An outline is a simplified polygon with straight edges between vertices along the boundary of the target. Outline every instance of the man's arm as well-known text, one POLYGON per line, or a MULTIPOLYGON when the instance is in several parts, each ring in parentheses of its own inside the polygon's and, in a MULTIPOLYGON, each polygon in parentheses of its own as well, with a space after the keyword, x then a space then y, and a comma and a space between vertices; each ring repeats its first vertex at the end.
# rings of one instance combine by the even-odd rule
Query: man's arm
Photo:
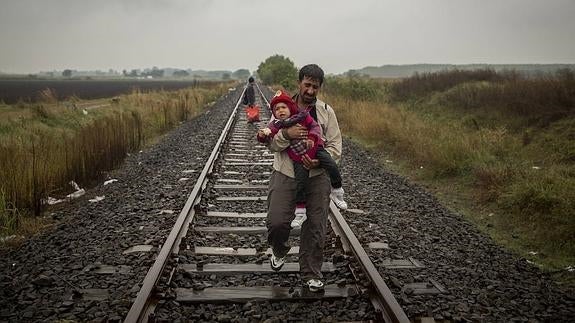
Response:
POLYGON ((324 146, 325 150, 331 155, 335 162, 339 164, 341 159, 342 149, 342 136, 337 119, 336 115, 333 109, 328 105, 326 110, 327 116, 327 121, 325 125, 325 131, 324 135, 325 139, 324 146))
POLYGON ((314 144, 318 144, 323 143, 322 136, 322 129, 320 125, 308 114, 305 120, 305 124, 307 125, 308 129, 308 139, 312 139, 314 142, 314 144))
MULTIPOLYGON (((342 152, 342 136, 334 110, 329 105, 316 107, 316 112, 318 116, 318 119, 322 125, 323 135, 325 139, 324 143, 324 147, 332 157, 337 164, 340 161, 342 152)), ((310 158, 305 154, 302 158, 302 162, 305 168, 310 169, 319 167, 319 160, 310 158)))

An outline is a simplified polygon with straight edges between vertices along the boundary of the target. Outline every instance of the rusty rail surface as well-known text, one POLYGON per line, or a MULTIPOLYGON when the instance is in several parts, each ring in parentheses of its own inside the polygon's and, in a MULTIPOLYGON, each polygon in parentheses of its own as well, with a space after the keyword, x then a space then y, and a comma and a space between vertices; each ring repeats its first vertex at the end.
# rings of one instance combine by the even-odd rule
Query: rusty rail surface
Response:
POLYGON ((410 322, 406 314, 397 301, 370 259, 359 241, 333 202, 330 202, 330 221, 342 239, 342 243, 347 244, 347 248, 351 250, 361 266, 363 271, 371 283, 372 288, 370 297, 375 308, 382 316, 385 322, 410 322))

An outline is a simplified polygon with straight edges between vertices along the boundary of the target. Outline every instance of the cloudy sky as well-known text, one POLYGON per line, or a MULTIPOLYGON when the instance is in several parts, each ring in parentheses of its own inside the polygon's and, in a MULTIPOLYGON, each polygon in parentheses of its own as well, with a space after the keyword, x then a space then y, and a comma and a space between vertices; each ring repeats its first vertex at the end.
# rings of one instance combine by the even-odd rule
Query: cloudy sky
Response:
POLYGON ((260 62, 275 54, 287 55, 298 67, 312 62, 321 65, 327 73, 341 73, 351 69, 389 64, 440 63, 464 64, 475 63, 575 63, 575 0, 292 0, 286 1, 254 0, 0 0, 0 71, 27 73, 61 69, 95 70, 147 68, 151 66, 215 70, 256 69, 260 62))

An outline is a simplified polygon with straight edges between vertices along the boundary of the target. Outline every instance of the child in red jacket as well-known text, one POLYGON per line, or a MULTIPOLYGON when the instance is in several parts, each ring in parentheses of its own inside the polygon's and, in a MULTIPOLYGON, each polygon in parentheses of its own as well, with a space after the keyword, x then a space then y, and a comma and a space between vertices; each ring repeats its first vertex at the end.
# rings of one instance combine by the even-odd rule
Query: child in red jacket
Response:
POLYGON ((307 219, 306 212, 306 205, 305 192, 309 175, 309 171, 302 165, 302 156, 306 154, 312 159, 318 159, 321 167, 325 169, 329 175, 332 187, 332 198, 334 202, 340 209, 347 209, 347 204, 343 199, 342 179, 337 165, 329 153, 324 149, 323 144, 321 127, 319 125, 310 114, 308 110, 298 111, 297 106, 288 93, 281 91, 277 91, 270 104, 270 107, 275 119, 271 120, 267 128, 260 129, 257 134, 257 140, 264 143, 268 141, 283 128, 288 128, 296 124, 304 126, 308 131, 308 138, 305 140, 291 140, 290 145, 287 151, 288 155, 293 162, 296 184, 296 201, 295 218, 291 223, 292 228, 299 227, 307 219))

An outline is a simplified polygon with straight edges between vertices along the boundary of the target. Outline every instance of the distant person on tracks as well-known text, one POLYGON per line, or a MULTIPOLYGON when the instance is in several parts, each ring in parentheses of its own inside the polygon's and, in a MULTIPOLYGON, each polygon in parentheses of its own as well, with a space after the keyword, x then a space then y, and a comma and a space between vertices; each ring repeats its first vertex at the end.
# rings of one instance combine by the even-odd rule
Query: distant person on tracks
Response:
POLYGON ((248 122, 253 122, 260 121, 259 116, 259 107, 255 105, 255 98, 254 79, 251 75, 248 80, 248 84, 244 93, 243 97, 242 102, 247 107, 245 109, 248 122))
POLYGON ((347 204, 343 199, 342 179, 340 172, 336 163, 329 153, 323 148, 322 130, 319 124, 310 115, 308 108, 299 110, 297 105, 287 92, 281 91, 277 91, 270 103, 270 107, 274 117, 267 127, 259 130, 257 134, 257 140, 265 144, 272 139, 281 129, 288 128, 294 125, 299 124, 305 127, 308 132, 307 138, 303 140, 296 139, 290 140, 290 145, 287 149, 288 155, 292 161, 296 183, 296 196, 295 217, 291 224, 291 228, 298 228, 307 220, 306 197, 306 189, 309 176, 309 170, 302 164, 302 156, 306 154, 309 158, 319 160, 319 167, 325 169, 329 176, 332 189, 330 195, 335 204, 340 208, 347 209, 347 204))
MULTIPOLYGON (((293 164, 287 152, 291 139, 305 140, 308 136, 308 130, 299 124, 280 130, 269 143, 269 149, 274 152, 273 172, 270 179, 267 202, 268 206, 267 224, 268 232, 268 241, 272 248, 271 266, 273 270, 279 271, 285 262, 285 258, 290 248, 288 241, 296 203, 296 183, 293 164)), ((301 162, 309 171, 309 175, 306 198, 307 218, 301 228, 299 258, 300 272, 306 286, 313 292, 324 289, 323 276, 321 272, 331 189, 330 180, 324 169, 319 167, 320 161, 304 155, 301 162)), ((335 112, 329 105, 316 98, 324 80, 324 72, 317 64, 311 64, 303 67, 299 70, 298 87, 298 92, 293 98, 300 110, 308 109, 310 114, 321 127, 323 140, 325 149, 337 163, 341 159, 342 145, 342 138, 335 112)))
POLYGON ((244 105, 251 106, 255 105, 255 94, 254 83, 254 79, 251 75, 248 80, 248 84, 244 93, 243 102, 242 102, 244 105))

